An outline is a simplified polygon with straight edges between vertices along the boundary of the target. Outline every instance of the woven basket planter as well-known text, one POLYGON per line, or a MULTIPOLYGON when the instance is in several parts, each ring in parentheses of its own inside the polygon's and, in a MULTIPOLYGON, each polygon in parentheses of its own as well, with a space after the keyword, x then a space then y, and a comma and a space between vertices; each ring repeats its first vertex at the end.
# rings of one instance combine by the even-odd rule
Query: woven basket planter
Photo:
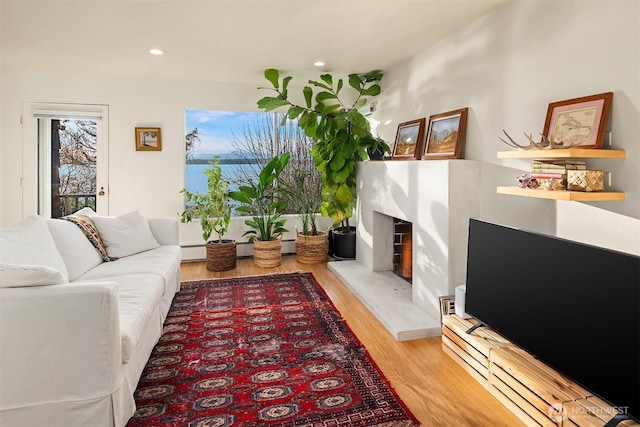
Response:
POLYGON ((315 264, 327 262, 328 258, 328 234, 325 232, 321 232, 320 234, 312 236, 306 236, 301 233, 296 233, 296 258, 299 263, 308 264, 315 264))
POLYGON ((281 253, 282 243, 280 239, 275 240, 267 241, 254 240, 253 244, 254 254, 254 264, 256 267, 267 268, 281 266, 281 253))
POLYGON ((236 268, 236 258, 237 254, 236 249, 236 242, 232 240, 222 240, 222 244, 215 241, 211 241, 206 244, 207 258, 206 262, 207 270, 212 271, 226 271, 236 268))

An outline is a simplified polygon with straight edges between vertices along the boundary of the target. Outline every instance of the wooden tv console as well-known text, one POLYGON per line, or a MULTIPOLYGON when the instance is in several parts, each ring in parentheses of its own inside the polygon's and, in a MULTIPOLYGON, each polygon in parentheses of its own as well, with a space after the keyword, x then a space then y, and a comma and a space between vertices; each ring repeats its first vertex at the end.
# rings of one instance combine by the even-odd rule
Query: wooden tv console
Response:
MULTIPOLYGON (((476 319, 464 319, 454 314, 443 314, 442 319, 442 347, 444 351, 528 426, 577 426, 602 427, 618 412, 612 407, 595 397, 591 393, 544 364, 487 327, 481 327, 469 334, 465 332, 476 323, 476 319)), ((623 420, 616 425, 621 427, 640 426, 632 420, 623 420)))

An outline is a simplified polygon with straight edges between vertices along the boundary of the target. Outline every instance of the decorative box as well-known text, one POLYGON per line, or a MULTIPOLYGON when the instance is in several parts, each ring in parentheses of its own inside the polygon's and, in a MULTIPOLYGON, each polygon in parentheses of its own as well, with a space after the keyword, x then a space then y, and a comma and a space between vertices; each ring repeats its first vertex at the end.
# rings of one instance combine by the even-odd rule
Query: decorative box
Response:
POLYGON ((567 190, 574 191, 582 191, 586 192, 603 191, 604 187, 603 170, 567 170, 567 190))

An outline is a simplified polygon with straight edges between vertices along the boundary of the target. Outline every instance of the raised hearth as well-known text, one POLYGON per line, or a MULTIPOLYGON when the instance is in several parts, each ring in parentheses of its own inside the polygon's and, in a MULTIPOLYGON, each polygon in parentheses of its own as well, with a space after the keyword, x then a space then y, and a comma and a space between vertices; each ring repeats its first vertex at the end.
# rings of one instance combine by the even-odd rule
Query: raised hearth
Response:
POLYGON ((411 284, 391 271, 376 272, 367 270, 363 265, 356 261, 338 261, 328 263, 329 269, 334 272, 370 311, 398 341, 405 341, 439 335, 441 331, 439 315, 435 318, 412 302, 411 292, 412 294, 411 284))

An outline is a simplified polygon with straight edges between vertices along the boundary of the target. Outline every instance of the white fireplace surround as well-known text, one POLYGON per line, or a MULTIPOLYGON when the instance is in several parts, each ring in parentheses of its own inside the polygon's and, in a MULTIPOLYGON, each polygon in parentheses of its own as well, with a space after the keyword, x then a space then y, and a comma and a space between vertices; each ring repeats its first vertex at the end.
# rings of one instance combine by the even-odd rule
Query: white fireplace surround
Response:
POLYGON ((454 295, 455 287, 465 283, 468 219, 479 214, 479 199, 480 165, 478 161, 466 160, 417 160, 413 161, 370 161, 360 164, 358 174, 358 192, 356 260, 332 262, 330 267, 374 314, 399 341, 440 335, 439 296, 454 295), (392 273, 393 233, 393 217, 413 223, 413 270, 412 285, 392 273))

